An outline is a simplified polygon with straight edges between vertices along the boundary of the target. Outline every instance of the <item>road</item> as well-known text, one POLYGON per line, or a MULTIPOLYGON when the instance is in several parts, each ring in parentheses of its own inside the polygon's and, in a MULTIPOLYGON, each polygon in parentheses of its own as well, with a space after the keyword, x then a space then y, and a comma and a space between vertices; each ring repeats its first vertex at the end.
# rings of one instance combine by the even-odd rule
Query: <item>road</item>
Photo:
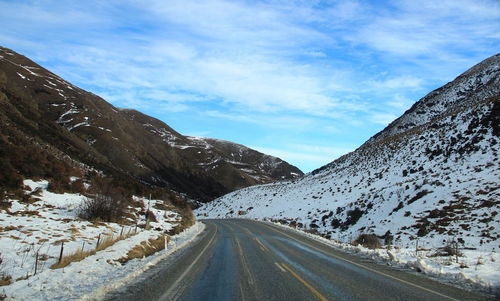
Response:
POLYGON ((106 296, 106 300, 354 300, 489 300, 486 296, 439 283, 414 273, 399 270, 350 255, 294 232, 265 223, 248 220, 203 220, 207 227, 203 234, 193 245, 182 251, 174 258, 161 263, 151 269, 132 284, 106 296))

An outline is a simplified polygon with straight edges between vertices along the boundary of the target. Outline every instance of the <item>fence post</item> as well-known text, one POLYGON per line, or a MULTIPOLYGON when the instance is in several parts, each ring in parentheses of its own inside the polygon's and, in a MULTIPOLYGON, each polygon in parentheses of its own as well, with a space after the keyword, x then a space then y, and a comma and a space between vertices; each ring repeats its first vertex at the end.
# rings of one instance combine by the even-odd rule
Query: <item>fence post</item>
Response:
POLYGON ((96 249, 98 248, 101 237, 101 234, 99 234, 97 242, 96 249))
POLYGON ((61 263, 63 255, 64 245, 64 241, 62 241, 61 247, 59 260, 58 263, 61 263))
POLYGON ((121 231, 120 235, 120 239, 121 239, 123 234, 124 228, 124 227, 123 225, 121 231))
POLYGON ((36 275, 38 266, 38 251, 36 254, 35 269, 34 275, 36 275))
POLYGON ((85 243, 85 241, 83 241, 82 248, 82 253, 84 251, 85 243))

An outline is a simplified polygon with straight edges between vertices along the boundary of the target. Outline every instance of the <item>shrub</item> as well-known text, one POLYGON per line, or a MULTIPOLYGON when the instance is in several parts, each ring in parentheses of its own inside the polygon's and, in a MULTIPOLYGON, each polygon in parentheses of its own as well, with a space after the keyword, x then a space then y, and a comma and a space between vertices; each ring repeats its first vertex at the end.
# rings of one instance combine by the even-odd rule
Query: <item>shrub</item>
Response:
POLYGON ((88 197, 81 206, 80 211, 80 217, 87 220, 99 220, 107 222, 115 222, 121 220, 125 213, 125 208, 123 200, 111 196, 107 196, 102 194, 97 194, 88 197))
POLYGON ((62 193, 71 191, 71 186, 69 177, 66 175, 60 174, 56 174, 50 181, 47 190, 51 192, 58 193, 62 193))
POLYGON ((361 245, 370 249, 374 249, 381 248, 381 244, 378 238, 375 234, 360 234, 356 240, 351 243, 354 245, 361 245))
POLYGON ((365 212, 356 207, 354 208, 356 209, 347 211, 347 216, 346 220, 342 226, 342 230, 347 230, 350 225, 353 225, 357 223, 357 222, 365 212))
POLYGON ((391 234, 390 230, 388 230, 384 235, 379 238, 385 239, 384 240, 384 244, 388 246, 391 246, 393 243, 394 239, 394 235, 391 234))
POLYGON ((97 177, 92 180, 91 190, 85 202, 84 201, 80 208, 80 217, 89 220, 99 220, 107 222, 121 222, 126 214, 126 209, 129 201, 128 198, 121 189, 112 186, 110 180, 105 178, 97 177))
POLYGON ((85 188, 83 180, 79 179, 73 181, 70 186, 71 186, 70 188, 72 193, 81 193, 81 194, 85 193, 85 188))
POLYGON ((188 204, 186 207, 181 210, 181 218, 182 216, 181 224, 183 228, 184 229, 185 229, 195 224, 196 220, 191 208, 188 204))

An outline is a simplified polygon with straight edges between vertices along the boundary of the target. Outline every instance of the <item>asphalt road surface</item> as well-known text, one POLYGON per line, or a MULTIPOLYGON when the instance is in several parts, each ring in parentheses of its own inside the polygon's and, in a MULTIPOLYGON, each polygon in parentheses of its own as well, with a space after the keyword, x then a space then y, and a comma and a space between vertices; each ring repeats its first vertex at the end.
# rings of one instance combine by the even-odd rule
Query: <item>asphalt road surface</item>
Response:
POLYGON ((189 247, 178 252, 176 256, 153 267, 131 284, 106 296, 106 300, 385 300, 483 300, 494 299, 484 295, 470 292, 434 281, 414 273, 399 270, 350 255, 299 234, 265 223, 248 220, 203 220, 207 227, 198 240, 189 247))

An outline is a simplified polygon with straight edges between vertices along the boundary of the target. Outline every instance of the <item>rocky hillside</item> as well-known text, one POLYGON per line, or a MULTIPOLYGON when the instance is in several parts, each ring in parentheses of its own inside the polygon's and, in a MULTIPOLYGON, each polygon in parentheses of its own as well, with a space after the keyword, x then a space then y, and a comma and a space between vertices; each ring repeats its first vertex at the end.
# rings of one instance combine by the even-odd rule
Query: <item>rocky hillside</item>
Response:
POLYGON ((475 66, 446 85, 430 93, 412 106, 407 112, 355 151, 301 178, 285 182, 249 187, 229 194, 205 205, 197 211, 198 216, 215 217, 231 217, 241 215, 252 218, 272 218, 305 229, 317 231, 328 237, 350 242, 362 233, 373 233, 397 245, 406 245, 418 239, 422 246, 443 246, 447 241, 454 240, 459 242, 461 248, 478 248, 489 251, 500 251, 500 113, 500 55, 496 55, 475 66))
MULTIPOLYGON (((300 170, 277 158, 271 157, 239 145, 212 139, 187 137, 180 134, 161 121, 136 111, 116 108, 101 98, 75 86, 14 51, 0 47, 0 142, 2 146, 0 153, 0 166, 12 172, 31 177, 52 177, 58 174, 52 167, 44 167, 44 163, 60 160, 64 164, 84 166, 130 182, 170 188, 183 193, 194 199, 207 201, 239 188, 285 179, 292 179, 303 174, 300 170), (27 165, 39 170, 29 171, 27 165)), ((21 181, 13 176, 0 178, 3 186, 14 186, 21 181)))

